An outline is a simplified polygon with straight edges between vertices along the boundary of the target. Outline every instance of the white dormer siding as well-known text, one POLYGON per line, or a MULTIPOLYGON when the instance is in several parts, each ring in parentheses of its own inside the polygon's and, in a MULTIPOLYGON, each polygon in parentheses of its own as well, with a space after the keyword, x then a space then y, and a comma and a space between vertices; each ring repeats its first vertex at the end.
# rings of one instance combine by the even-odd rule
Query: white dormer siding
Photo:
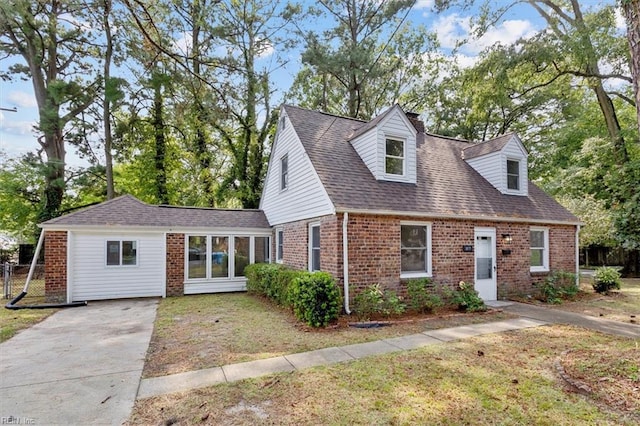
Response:
POLYGON ((334 207, 301 142, 283 108, 281 112, 281 119, 273 145, 261 200, 260 207, 264 212, 271 226, 335 213, 334 207), (283 188, 283 161, 286 157, 286 184, 283 188))
MULTIPOLYGON (((527 152, 517 136, 513 134, 505 144, 499 144, 495 150, 479 156, 471 158, 466 157, 468 150, 464 150, 465 161, 479 173, 498 190, 504 194, 511 195, 528 196, 528 177, 527 152), (516 185, 510 185, 509 180, 509 176, 511 176, 513 184, 514 170, 508 170, 508 162, 517 162, 517 189, 512 187, 516 185)), ((492 144, 492 140, 481 144, 492 144)))
POLYGON ((377 180, 381 180, 416 184, 417 179, 416 130, 400 107, 396 105, 381 115, 377 123, 375 118, 370 124, 376 123, 351 140, 351 144, 377 180), (402 162, 402 172, 391 173, 387 172, 387 161, 394 161, 396 165, 402 162), (387 152, 388 140, 394 141, 388 146, 398 147, 400 141, 402 145, 402 152, 387 152))

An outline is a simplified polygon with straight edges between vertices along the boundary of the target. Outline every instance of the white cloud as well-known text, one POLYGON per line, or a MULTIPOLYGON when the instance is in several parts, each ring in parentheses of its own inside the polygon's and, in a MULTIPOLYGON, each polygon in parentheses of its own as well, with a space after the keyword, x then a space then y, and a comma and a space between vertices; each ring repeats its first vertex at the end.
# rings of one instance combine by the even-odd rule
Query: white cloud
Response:
POLYGON ((499 42, 504 45, 511 44, 520 38, 529 38, 536 34, 537 31, 531 22, 526 20, 508 20, 504 21, 498 26, 490 27, 480 38, 476 38, 471 35, 471 28, 470 17, 464 17, 454 13, 450 15, 441 17, 434 23, 433 28, 437 35, 442 47, 450 49, 455 47, 459 44, 461 40, 467 39, 467 42, 460 49, 468 55, 475 55, 484 49, 499 42))
POLYGON ((30 108, 37 107, 37 102, 35 98, 32 94, 26 92, 20 91, 11 91, 6 98, 6 99, 19 107, 26 108, 30 108))
POLYGON ((420 9, 430 9, 434 4, 434 0, 417 0, 413 7, 413 9, 419 10, 420 9))
POLYGON ((32 131, 33 127, 36 123, 34 122, 18 120, 12 120, 11 117, 0 112, 0 131, 4 131, 8 134, 22 136, 32 135, 32 131))

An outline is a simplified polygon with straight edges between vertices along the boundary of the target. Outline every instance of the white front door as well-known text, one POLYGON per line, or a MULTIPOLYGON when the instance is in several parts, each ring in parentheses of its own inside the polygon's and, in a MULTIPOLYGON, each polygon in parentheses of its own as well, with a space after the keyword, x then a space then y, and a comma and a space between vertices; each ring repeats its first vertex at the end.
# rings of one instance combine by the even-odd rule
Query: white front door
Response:
POLYGON ((496 274, 497 270, 496 261, 496 233, 494 228, 475 228, 475 289, 483 300, 488 301, 492 301, 497 300, 497 281, 496 274))

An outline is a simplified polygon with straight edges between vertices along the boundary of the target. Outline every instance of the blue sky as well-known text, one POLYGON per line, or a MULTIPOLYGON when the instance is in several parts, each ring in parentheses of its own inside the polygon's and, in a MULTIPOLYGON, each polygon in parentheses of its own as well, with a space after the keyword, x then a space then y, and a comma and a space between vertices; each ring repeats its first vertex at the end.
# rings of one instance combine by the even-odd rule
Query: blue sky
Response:
MULTIPOLYGON (((0 111, 0 150, 12 158, 28 152, 32 152, 40 148, 32 129, 37 119, 37 107, 30 81, 19 81, 7 82, 1 81, 0 86, 0 108, 17 108, 18 112, 0 111)), ((460 65, 471 65, 478 54, 482 49, 498 41, 507 44, 521 37, 531 36, 545 25, 529 5, 520 5, 511 9, 496 27, 490 29, 481 39, 472 40, 458 51, 457 56, 460 65)), ((450 10, 442 14, 435 14, 430 10, 434 0, 418 0, 407 18, 436 32, 445 55, 449 54, 457 39, 467 37, 469 32, 469 24, 473 11, 450 10)), ((293 81, 298 62, 294 60, 280 75, 279 87, 288 88, 293 81)), ((611 4, 615 0, 586 0, 580 2, 584 11, 602 4, 611 4)), ((68 153, 68 163, 75 165, 84 164, 70 149, 68 153)), ((6 70, 12 61, 4 58, 0 63, 0 70, 6 70)), ((623 27, 623 20, 619 17, 618 25, 623 27)), ((503 4, 502 0, 495 0, 494 4, 503 4)))

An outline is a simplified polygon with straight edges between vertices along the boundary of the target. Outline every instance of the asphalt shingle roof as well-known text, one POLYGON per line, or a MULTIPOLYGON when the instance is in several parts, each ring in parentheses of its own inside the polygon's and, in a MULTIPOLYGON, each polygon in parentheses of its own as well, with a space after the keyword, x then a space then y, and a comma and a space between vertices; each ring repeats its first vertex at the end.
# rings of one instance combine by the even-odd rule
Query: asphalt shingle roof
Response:
MULTIPOLYGON (((285 105, 285 110, 328 194, 337 210, 379 211, 405 213, 420 213, 431 216, 444 215, 496 218, 515 218, 519 219, 579 223, 578 219, 535 185, 529 182, 529 196, 506 195, 501 193, 463 160, 461 151, 474 146, 467 142, 421 133, 417 134, 417 184, 400 183, 376 180, 348 140, 361 127, 370 125, 362 121, 285 105)), ((512 135, 507 135, 488 146, 492 149, 497 149, 493 144, 505 144, 512 135)))
POLYGON ((462 149, 464 159, 469 159, 482 156, 494 152, 499 151, 514 137, 514 133, 509 133, 485 142, 472 144, 462 149))
POLYGON ((124 195, 103 203, 46 221, 41 225, 48 226, 123 226, 188 228, 197 227, 220 228, 271 228, 262 210, 248 210, 183 207, 150 205, 142 202, 131 195, 124 195))

